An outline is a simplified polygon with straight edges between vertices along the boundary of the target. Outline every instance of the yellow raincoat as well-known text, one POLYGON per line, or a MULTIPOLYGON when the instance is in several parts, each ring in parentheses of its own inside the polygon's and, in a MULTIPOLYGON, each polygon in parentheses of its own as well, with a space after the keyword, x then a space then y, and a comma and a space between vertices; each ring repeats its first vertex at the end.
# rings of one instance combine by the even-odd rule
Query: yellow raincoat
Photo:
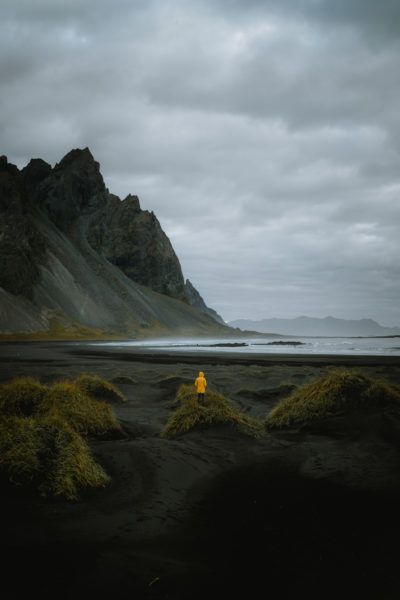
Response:
POLYGON ((199 376, 196 378, 194 386, 195 385, 196 386, 198 394, 204 394, 207 384, 205 377, 203 372, 199 372, 199 376))

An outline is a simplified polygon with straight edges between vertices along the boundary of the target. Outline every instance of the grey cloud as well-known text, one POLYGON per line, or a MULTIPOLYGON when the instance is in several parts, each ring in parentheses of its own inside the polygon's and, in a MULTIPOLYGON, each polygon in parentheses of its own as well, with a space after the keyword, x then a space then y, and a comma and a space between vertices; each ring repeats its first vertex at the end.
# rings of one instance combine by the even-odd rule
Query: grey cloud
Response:
POLYGON ((336 26, 349 27, 360 31, 370 40, 386 42, 389 37, 397 43, 400 26, 400 6, 397 0, 382 0, 378 2, 371 0, 320 0, 262 0, 206 0, 208 5, 218 6, 219 10, 229 18, 238 19, 253 19, 268 15, 277 15, 282 17, 324 25, 330 30, 336 26))
POLYGON ((233 50, 227 55, 213 53, 219 48, 216 42, 201 54, 201 64, 196 64, 201 49, 193 49, 183 62, 178 48, 169 57, 169 69, 165 69, 162 58, 153 57, 156 66, 161 66, 162 77, 156 77, 157 67, 147 78, 144 73, 142 84, 152 102, 174 106, 194 108, 211 111, 238 113, 259 119, 268 118, 282 119, 293 128, 320 127, 330 123, 348 127, 356 123, 369 123, 376 120, 384 127, 397 117, 397 101, 400 90, 398 81, 393 75, 398 56, 389 49, 377 53, 358 45, 352 37, 342 36, 325 40, 322 32, 309 43, 293 37, 292 27, 286 32, 283 28, 278 38, 274 34, 270 37, 262 31, 246 32, 250 39, 247 46, 237 52, 233 50), (385 93, 385 110, 382 112, 382 93, 385 93))
POLYGON ((184 271, 209 304, 226 318, 311 315, 350 318, 370 316, 386 324, 400 324, 398 256, 400 249, 396 225, 399 221, 399 164, 398 69, 399 51, 395 34, 396 3, 302 1, 190 2, 177 0, 128 2, 31 0, 5 1, 0 29, 0 61, 2 92, 0 99, 1 152, 22 167, 35 155, 53 164, 72 148, 88 146, 99 161, 108 189, 123 198, 129 193, 138 193, 142 207, 155 212, 177 251, 184 271))

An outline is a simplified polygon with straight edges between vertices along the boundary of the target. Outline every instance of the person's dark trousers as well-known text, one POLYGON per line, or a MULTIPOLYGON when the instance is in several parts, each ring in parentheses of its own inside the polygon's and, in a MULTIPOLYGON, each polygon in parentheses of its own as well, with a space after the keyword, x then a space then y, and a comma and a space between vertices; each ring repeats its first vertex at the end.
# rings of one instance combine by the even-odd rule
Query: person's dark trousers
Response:
POLYGON ((198 402, 199 404, 204 403, 204 393, 198 393, 198 402))

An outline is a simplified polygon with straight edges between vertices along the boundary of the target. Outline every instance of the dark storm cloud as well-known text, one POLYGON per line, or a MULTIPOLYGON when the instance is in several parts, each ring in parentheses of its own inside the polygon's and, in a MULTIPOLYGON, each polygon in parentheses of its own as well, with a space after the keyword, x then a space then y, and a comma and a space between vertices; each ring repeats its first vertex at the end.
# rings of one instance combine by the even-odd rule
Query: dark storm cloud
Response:
POLYGON ((400 175, 398 99, 400 95, 398 30, 400 6, 397 2, 375 2, 356 0, 245 1, 107 0, 5 0, 0 25, 0 125, 2 152, 21 167, 36 155, 53 164, 72 148, 89 146, 100 165, 109 190, 123 197, 130 192, 138 194, 144 208, 155 211, 178 253, 184 271, 204 296, 225 318, 311 315, 350 318, 370 316, 386 324, 400 324, 398 261, 400 247, 398 238, 400 175))

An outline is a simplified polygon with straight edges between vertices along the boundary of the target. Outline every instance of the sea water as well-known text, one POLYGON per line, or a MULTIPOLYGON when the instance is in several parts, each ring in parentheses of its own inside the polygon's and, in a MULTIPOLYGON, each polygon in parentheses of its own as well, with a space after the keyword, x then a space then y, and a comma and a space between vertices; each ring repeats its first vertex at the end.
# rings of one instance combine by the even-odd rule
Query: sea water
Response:
POLYGON ((261 337, 226 339, 206 338, 176 339, 168 338, 157 340, 140 341, 96 342, 96 345, 116 346, 126 348, 151 351, 210 352, 250 353, 265 354, 305 354, 322 355, 326 354, 341 355, 377 355, 400 356, 400 336, 390 337, 292 337, 285 336, 261 337))

